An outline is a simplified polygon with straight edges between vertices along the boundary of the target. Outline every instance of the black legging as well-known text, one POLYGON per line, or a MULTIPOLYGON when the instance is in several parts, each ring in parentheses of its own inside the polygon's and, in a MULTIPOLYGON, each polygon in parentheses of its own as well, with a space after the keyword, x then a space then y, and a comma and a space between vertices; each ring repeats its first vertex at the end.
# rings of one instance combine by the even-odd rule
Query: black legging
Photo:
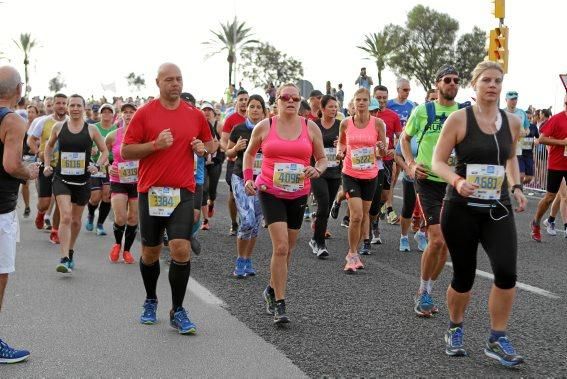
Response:
POLYGON ((402 218, 408 219, 412 218, 415 206, 416 200, 416 194, 414 186, 414 183, 409 181, 405 179, 402 179, 403 193, 403 203, 402 210, 401 214, 402 218))
POLYGON ((217 196, 217 189, 222 169, 222 162, 220 163, 215 163, 205 166, 205 180, 203 190, 203 195, 202 204, 203 206, 207 204, 207 200, 215 201, 217 196))
POLYGON ((328 220, 332 202, 335 198, 341 183, 341 178, 332 179, 323 177, 311 180, 311 190, 315 198, 317 205, 317 209, 313 239, 320 245, 324 244, 328 220))
MULTIPOLYGON (((478 243, 482 245, 488 256, 495 277, 494 284, 501 289, 511 289, 516 285, 517 237, 512 207, 506 206, 509 214, 498 222, 492 219, 488 209, 469 206, 465 203, 460 203, 445 201, 441 213, 441 228, 452 259, 453 269, 453 275, 451 286, 454 290, 460 293, 469 292, 472 288, 476 273, 478 243)), ((492 216, 496 219, 504 216, 507 212, 499 205, 492 212, 492 216)))
POLYGON ((382 204, 381 199, 382 192, 385 179, 385 169, 380 169, 376 179, 377 183, 376 191, 372 200, 371 206, 369 211, 369 215, 374 217, 378 215, 380 208, 382 204))

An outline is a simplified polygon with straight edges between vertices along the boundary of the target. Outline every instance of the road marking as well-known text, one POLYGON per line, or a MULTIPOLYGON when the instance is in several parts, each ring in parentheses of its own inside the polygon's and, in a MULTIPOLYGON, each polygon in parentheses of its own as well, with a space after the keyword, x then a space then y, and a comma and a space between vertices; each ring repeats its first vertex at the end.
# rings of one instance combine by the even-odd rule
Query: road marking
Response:
POLYGON ((217 306, 226 307, 226 303, 224 301, 217 297, 193 278, 189 279, 188 287, 193 293, 203 301, 208 304, 217 306))
MULTIPOLYGON (((560 299, 560 296, 546 290, 533 286, 519 282, 516 282, 516 287, 551 299, 560 299)), ((486 278, 493 280, 494 279, 494 275, 490 273, 482 271, 477 269, 476 272, 477 275, 486 278)), ((451 262, 446 262, 445 266, 453 266, 451 262)))

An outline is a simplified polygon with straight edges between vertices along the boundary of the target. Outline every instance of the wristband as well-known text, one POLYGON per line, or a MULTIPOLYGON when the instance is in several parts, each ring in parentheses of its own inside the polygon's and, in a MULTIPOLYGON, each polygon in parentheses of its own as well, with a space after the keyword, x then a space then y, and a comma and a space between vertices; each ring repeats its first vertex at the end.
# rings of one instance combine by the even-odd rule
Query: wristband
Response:
POLYGON ((452 185, 456 190, 458 183, 462 180, 466 180, 463 177, 459 176, 455 178, 452 183, 452 185))
POLYGON ((511 192, 514 193, 514 190, 517 189, 519 189, 523 194, 523 185, 521 184, 516 184, 511 187, 511 192))
POLYGON ((248 180, 253 180, 253 170, 251 169, 244 169, 243 172, 243 176, 245 184, 248 180))

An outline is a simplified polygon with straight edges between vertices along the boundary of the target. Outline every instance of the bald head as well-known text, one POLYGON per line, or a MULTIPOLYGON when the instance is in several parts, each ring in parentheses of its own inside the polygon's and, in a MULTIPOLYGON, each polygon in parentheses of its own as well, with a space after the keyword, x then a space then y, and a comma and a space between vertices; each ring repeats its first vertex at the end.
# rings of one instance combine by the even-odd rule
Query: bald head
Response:
POLYGON ((19 100, 20 95, 18 86, 19 86, 21 82, 21 78, 19 72, 14 68, 10 66, 5 65, 0 67, 0 100, 8 100, 17 96, 19 100))
POLYGON ((181 76, 181 72, 178 66, 172 63, 167 62, 162 64, 161 64, 158 69, 157 78, 159 80, 167 76, 181 76))
POLYGON ((156 83, 160 91, 160 100, 163 102, 169 103, 175 108, 178 104, 180 95, 183 88, 183 79, 181 73, 181 71, 178 66, 172 63, 163 63, 158 70, 158 74, 156 79, 156 83))

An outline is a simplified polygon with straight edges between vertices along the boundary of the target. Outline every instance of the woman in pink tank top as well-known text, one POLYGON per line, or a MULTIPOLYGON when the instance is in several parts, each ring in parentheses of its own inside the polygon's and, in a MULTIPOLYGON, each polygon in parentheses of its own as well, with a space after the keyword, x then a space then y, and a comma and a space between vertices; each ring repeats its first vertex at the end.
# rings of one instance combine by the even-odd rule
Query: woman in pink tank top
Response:
POLYGON ((337 147, 337 158, 344 159, 342 174, 343 189, 347 199, 350 215, 350 220, 348 231, 349 250, 346 257, 346 264, 343 270, 347 273, 353 273, 365 267, 358 253, 358 246, 369 227, 369 212, 377 187, 378 169, 378 161, 380 156, 385 154, 385 126, 382 120, 371 116, 369 112, 370 94, 364 87, 355 92, 354 96, 355 114, 351 117, 345 119, 341 122, 339 136, 339 143, 337 147))
POLYGON ((328 165, 324 150, 321 132, 315 123, 298 116, 299 103, 301 99, 298 88, 293 84, 286 84, 279 88, 277 95, 278 116, 263 120, 254 127, 243 161, 243 173, 246 192, 250 195, 255 195, 257 191, 272 243, 273 250, 271 264, 271 280, 264 292, 268 313, 273 314, 275 324, 290 322, 285 310, 285 298, 289 265, 292 251, 295 245, 303 219, 303 215, 310 188, 310 178, 318 178, 328 165), (261 174, 253 181, 253 165, 256 154, 261 147, 263 155, 261 174), (309 165, 312 155, 316 162, 314 166, 309 165))
POLYGON ((113 153, 114 158, 113 163, 109 168, 111 187, 111 204, 114 214, 114 223, 113 227, 115 239, 115 243, 112 247, 109 253, 109 260, 115 264, 119 259, 122 248, 122 241, 124 237, 123 259, 125 263, 131 264, 135 262, 130 250, 136 236, 138 224, 138 202, 137 181, 138 161, 127 161, 122 158, 120 151, 124 135, 133 116, 136 110, 136 105, 129 103, 124 103, 121 108, 123 122, 124 126, 108 134, 106 138, 106 145, 113 153))

